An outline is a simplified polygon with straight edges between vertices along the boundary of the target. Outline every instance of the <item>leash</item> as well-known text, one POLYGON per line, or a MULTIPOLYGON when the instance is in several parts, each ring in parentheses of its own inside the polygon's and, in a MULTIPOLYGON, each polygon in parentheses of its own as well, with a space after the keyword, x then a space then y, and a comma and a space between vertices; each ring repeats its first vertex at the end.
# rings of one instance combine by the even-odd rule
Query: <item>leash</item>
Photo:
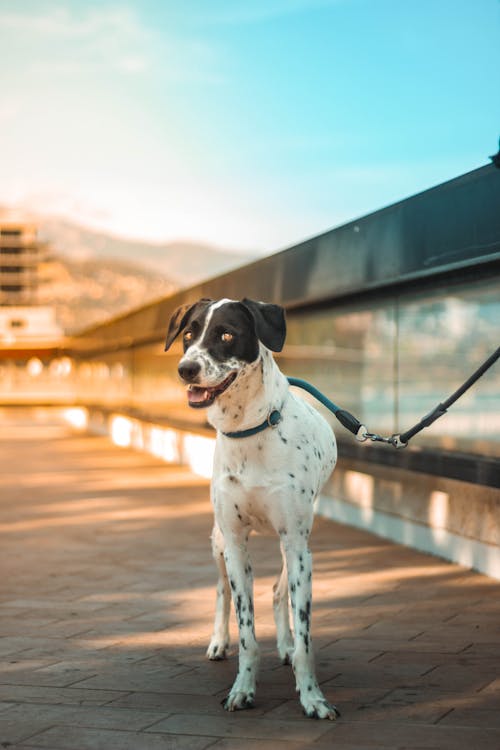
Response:
MULTIPOLYGON (((410 439, 446 413, 450 406, 454 404, 500 357, 500 346, 450 397, 445 401, 440 403, 412 427, 403 433, 397 433, 387 437, 371 432, 351 413, 335 404, 313 385, 302 379, 291 377, 286 378, 290 385, 300 388, 308 392, 334 414, 344 427, 348 430, 361 442, 368 440, 390 444, 397 449, 406 447, 410 439)), ((255 427, 241 431, 221 433, 227 437, 234 438, 243 438, 252 436, 270 427, 275 427, 281 422, 281 413, 277 410, 273 410, 261 424, 255 427)))
POLYGON ((397 449, 406 447, 410 439, 445 414, 450 407, 500 358, 500 346, 448 399, 440 403, 414 425, 404 433, 396 433, 389 437, 385 437, 378 434, 369 432, 366 427, 355 417, 347 411, 342 409, 332 402, 317 389, 306 381, 295 378, 288 378, 289 384, 306 390, 331 411, 342 424, 361 442, 368 440, 390 444, 397 449))

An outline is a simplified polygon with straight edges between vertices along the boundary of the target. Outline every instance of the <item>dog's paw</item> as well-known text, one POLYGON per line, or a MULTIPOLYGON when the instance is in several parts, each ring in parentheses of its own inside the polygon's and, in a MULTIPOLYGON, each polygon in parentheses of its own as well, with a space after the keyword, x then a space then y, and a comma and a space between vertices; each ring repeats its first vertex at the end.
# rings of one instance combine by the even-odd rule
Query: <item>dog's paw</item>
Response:
POLYGON ((333 721, 340 717, 340 713, 338 709, 324 698, 323 694, 319 690, 304 697, 301 694, 301 702, 304 713, 307 717, 315 719, 328 719, 333 721))
POLYGON ((228 695, 221 703, 225 710, 232 712, 238 710, 250 709, 254 707, 254 703, 255 695, 253 691, 248 692, 231 690, 231 691, 228 695))
POLYGON ((282 641, 278 641, 277 647, 279 656, 283 665, 291 665, 293 656, 294 648, 293 640, 290 637, 290 640, 287 639, 282 641))
POLYGON ((229 645, 228 641, 222 641, 214 636, 212 638, 207 650, 206 655, 208 659, 214 661, 218 661, 223 660, 227 658, 227 652, 229 645))
POLYGON ((255 677, 252 677, 252 673, 249 668, 242 673, 238 673, 235 681, 227 697, 221 702, 226 711, 233 711, 253 708, 255 696, 255 677))

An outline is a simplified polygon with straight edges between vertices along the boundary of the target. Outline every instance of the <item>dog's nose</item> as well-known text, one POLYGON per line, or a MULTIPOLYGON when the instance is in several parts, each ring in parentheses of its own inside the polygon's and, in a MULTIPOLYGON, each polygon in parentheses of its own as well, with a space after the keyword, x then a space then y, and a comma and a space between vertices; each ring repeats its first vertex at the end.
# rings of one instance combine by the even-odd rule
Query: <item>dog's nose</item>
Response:
POLYGON ((201 369, 199 362, 193 361, 188 360, 179 364, 178 371, 181 378, 186 382, 192 383, 198 375, 201 369))

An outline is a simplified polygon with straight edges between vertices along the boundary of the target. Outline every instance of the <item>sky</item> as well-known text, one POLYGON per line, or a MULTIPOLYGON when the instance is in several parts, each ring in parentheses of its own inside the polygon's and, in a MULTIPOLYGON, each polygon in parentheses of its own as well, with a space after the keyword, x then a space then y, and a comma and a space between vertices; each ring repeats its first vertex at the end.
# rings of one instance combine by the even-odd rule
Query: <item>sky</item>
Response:
POLYGON ((500 0, 181 0, 0 0, 0 204, 59 216, 121 236, 157 241, 198 240, 230 249, 270 253, 488 163, 488 156, 497 150, 500 131, 500 0))

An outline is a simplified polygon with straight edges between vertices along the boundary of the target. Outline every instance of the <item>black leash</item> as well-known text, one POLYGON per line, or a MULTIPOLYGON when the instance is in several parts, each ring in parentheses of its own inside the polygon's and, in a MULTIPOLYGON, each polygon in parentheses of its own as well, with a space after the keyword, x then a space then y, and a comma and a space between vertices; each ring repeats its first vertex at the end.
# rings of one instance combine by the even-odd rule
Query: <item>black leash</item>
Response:
POLYGON ((439 404, 426 415, 415 425, 403 433, 398 433, 388 437, 368 432, 367 428, 355 417, 347 411, 342 409, 331 401, 316 388, 306 381, 296 378, 288 377, 290 385, 302 388, 312 395, 332 412, 341 423, 361 442, 368 441, 387 443, 398 449, 406 447, 410 439, 445 414, 450 407, 500 358, 500 346, 452 395, 445 401, 439 404))

